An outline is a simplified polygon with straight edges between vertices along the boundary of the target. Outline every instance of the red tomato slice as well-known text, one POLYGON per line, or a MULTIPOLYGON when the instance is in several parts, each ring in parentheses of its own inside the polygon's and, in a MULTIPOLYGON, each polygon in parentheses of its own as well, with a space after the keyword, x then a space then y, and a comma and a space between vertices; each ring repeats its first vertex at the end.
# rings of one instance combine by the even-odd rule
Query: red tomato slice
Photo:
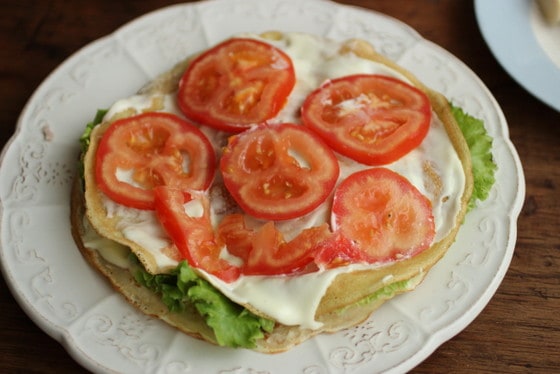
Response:
POLYGON ((211 144, 198 128, 174 115, 166 113, 151 112, 115 121, 105 132, 97 148, 95 169, 96 181, 100 190, 117 203, 139 209, 154 209, 154 194, 152 190, 155 186, 164 185, 184 190, 206 190, 214 178, 215 166, 215 154, 211 144))
POLYGON ((295 84, 295 73, 290 57, 274 46, 257 40, 239 38, 226 41, 205 52, 194 60, 186 70, 179 84, 178 97, 178 105, 187 117, 206 125, 230 132, 239 132, 255 124, 261 123, 275 116, 285 104, 287 98, 295 84))
POLYGON ((315 131, 336 151, 361 163, 372 165, 388 164, 402 157, 420 144, 428 132, 431 120, 431 107, 429 99, 423 92, 408 84, 393 78, 377 75, 353 75, 329 81, 307 97, 302 107, 302 122, 315 131))
POLYGON ((333 189, 339 174, 338 162, 333 152, 318 137, 305 127, 293 124, 270 125, 266 124, 231 137, 221 159, 220 166, 225 186, 242 209, 248 214, 261 219, 274 220, 283 220, 298 217, 310 212, 321 204, 329 195, 333 189))
POLYGON ((340 184, 335 193, 332 210, 333 218, 333 228, 361 248, 368 258, 368 262, 384 262, 393 261, 413 256, 430 246, 435 236, 435 228, 431 202, 423 195, 404 177, 386 168, 373 168, 354 173, 340 184))
POLYGON ((240 269, 220 257, 221 247, 216 241, 212 224, 210 220, 210 202, 203 194, 192 194, 192 200, 186 199, 181 190, 160 186, 154 188, 155 198, 155 212, 160 222, 183 257, 192 267, 199 268, 222 279, 227 282, 232 282, 240 276, 240 269), (184 205, 187 201, 191 204, 199 204, 203 214, 191 216, 187 213, 184 205))
POLYGON ((230 253, 242 259, 244 263, 242 273, 246 275, 269 275, 290 274, 303 271, 314 262, 315 255, 318 249, 322 248, 321 244, 329 239, 332 235, 327 224, 306 229, 289 241, 285 240, 283 236, 276 228, 273 222, 269 221, 257 229, 248 229, 245 225, 244 217, 240 214, 225 216, 218 230, 218 236, 230 253))

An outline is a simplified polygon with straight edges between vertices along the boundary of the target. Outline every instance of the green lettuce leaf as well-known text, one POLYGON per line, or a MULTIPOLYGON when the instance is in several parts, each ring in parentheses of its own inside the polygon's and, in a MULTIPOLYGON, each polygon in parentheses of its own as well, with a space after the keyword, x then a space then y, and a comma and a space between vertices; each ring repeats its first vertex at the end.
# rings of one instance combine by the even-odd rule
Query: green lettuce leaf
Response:
POLYGON ((471 153, 472 169, 474 182, 472 195, 468 207, 469 210, 473 209, 479 201, 484 201, 488 196, 492 187, 495 182, 495 174, 497 167, 491 151, 493 138, 486 131, 483 121, 468 114, 460 108, 454 105, 451 105, 452 112, 463 134, 471 153))
POLYGON ((182 261, 173 272, 166 274, 151 275, 141 268, 136 272, 136 281, 160 295, 163 301, 171 311, 180 312, 189 304, 194 306, 197 311, 205 318, 206 322, 214 331, 218 344, 223 346, 234 347, 254 348, 258 340, 263 338, 265 332, 271 332, 274 327, 274 321, 257 316, 241 306, 232 302, 206 280, 198 276, 186 262, 182 261))
POLYGON ((91 133, 94 127, 101 123, 104 117, 108 110, 103 109, 99 109, 96 114, 93 120, 87 124, 85 129, 79 140, 80 141, 82 153, 86 152, 89 146, 91 133))
POLYGON ((102 122, 103 118, 108 111, 100 108, 96 113, 96 114, 93 120, 87 124, 85 129, 79 139, 80 144, 81 148, 81 155, 78 163, 78 167, 82 181, 83 183, 84 175, 84 167, 83 158, 90 144, 90 139, 93 128, 102 122))

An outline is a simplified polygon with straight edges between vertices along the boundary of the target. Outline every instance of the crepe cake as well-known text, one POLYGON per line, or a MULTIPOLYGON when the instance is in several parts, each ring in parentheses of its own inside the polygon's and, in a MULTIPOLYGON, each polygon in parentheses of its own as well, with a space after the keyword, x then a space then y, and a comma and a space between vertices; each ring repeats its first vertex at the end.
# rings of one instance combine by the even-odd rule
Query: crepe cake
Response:
MULTIPOLYGON (((268 123, 301 123, 301 106, 307 96, 326 82, 341 77, 358 74, 386 75, 403 81, 425 93, 430 102, 432 116, 428 133, 420 145, 396 161, 382 166, 398 173, 408 180, 429 200, 433 210, 435 236, 427 249, 413 255, 378 263, 372 262, 352 262, 329 268, 283 275, 241 275, 233 281, 226 281, 202 269, 194 267, 194 271, 228 298, 253 313, 274 320, 274 329, 265 333, 251 349, 268 353, 285 351, 319 333, 336 331, 356 325, 368 318, 383 302, 403 292, 411 291, 422 281, 429 270, 442 257, 453 242, 466 213, 473 186, 469 151, 462 134, 451 112, 448 100, 419 81, 412 73, 378 53, 367 41, 354 39, 340 42, 302 33, 267 32, 259 35, 248 34, 238 35, 232 38, 247 38, 270 44, 284 52, 294 63, 296 81, 285 105, 268 123)), ((188 305, 179 313, 169 310, 159 295, 137 283, 134 272, 141 266, 150 274, 166 273, 176 267, 180 259, 173 242, 159 223, 154 211, 129 208, 112 201, 99 189, 95 171, 96 153, 104 133, 115 121, 148 112, 169 112, 185 118, 177 103, 177 92, 186 70, 197 56, 190 56, 144 86, 137 93, 114 104, 91 133, 89 146, 83 155, 83 178, 77 178, 72 194, 71 215, 73 235, 82 253, 129 302, 145 313, 158 318, 194 337, 218 344, 215 334, 194 306, 188 305), (131 263, 129 255, 132 251, 140 263, 131 263)), ((320 205, 302 217, 273 222, 286 237, 292 237, 303 229, 331 222, 332 194, 320 205)), ((207 191, 214 220, 221 220, 229 213, 242 211, 225 187, 219 172, 207 191)), ((198 127, 210 141, 218 161, 233 134, 197 123, 198 127)), ((337 185, 341 183, 354 172, 373 168, 336 153, 340 169, 337 185)), ((245 215, 245 221, 260 228, 268 221, 245 215)))

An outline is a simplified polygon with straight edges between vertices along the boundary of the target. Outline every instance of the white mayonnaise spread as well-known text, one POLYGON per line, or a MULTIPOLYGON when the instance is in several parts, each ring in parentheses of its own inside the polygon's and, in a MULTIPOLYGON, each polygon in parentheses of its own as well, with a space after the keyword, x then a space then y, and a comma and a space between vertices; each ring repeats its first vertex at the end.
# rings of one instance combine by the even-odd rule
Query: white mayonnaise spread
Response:
MULTIPOLYGON (((215 277, 203 272, 210 282, 233 301, 254 306, 279 322, 288 325, 300 325, 305 328, 318 328, 322 325, 314 319, 316 309, 327 288, 338 274, 372 266, 357 264, 299 276, 241 276, 237 281, 228 284, 215 277)), ((404 176, 432 201, 436 230, 436 241, 446 236, 455 224, 455 218, 460 208, 460 201, 465 181, 461 163, 455 152, 442 123, 434 113, 429 133, 421 145, 403 158, 386 166, 404 176), (432 181, 426 180, 426 164, 441 178, 441 185, 438 191, 434 191, 432 181)), ((300 107, 307 95, 329 79, 355 74, 381 74, 406 80, 400 73, 382 64, 361 58, 353 54, 337 54, 341 44, 304 34, 289 33, 282 40, 269 42, 283 50, 291 57, 296 71, 297 82, 286 106, 270 123, 286 122, 299 123, 300 107)), ((152 253, 162 272, 176 265, 175 261, 163 254, 161 250, 170 244, 170 240, 158 223, 153 212, 137 210, 121 206, 105 198, 108 214, 122 217, 120 228, 127 238, 144 247, 152 253)), ((277 228, 282 231, 287 240, 298 234, 301 230, 330 221, 330 208, 327 202, 306 216, 277 223, 277 228)), ((141 111, 151 106, 153 97, 139 95, 116 102, 105 117, 110 118, 117 113, 131 107, 141 111)), ((339 183, 352 173, 369 167, 339 155, 340 167, 339 183)), ((223 146, 225 138, 223 134, 203 126, 203 130, 218 151, 223 146)), ((164 95, 164 110, 182 116, 175 103, 175 95, 164 95)), ((222 201, 212 199, 213 221, 219 222, 222 201)), ((187 213, 194 215, 201 214, 198 207, 191 206, 186 208, 187 213)), ((124 170, 119 172, 119 179, 126 179, 130 176, 124 170)), ((263 224, 256 219, 247 221, 249 226, 263 224)), ((387 284, 392 280, 387 276, 387 284)))

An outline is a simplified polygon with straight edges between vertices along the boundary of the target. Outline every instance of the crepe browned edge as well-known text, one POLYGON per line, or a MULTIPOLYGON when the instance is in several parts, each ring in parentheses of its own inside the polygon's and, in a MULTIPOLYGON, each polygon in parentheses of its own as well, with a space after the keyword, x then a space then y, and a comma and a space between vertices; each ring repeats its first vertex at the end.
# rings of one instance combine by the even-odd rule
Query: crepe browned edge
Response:
MULTIPOLYGON (((457 215, 455 225, 447 236, 423 252, 413 257, 381 268, 345 273, 338 275, 327 290, 320 303, 316 313, 316 320, 324 323, 323 328, 316 330, 308 330, 295 327, 279 325, 271 335, 261 342, 257 350, 265 352, 276 352, 285 350, 316 334, 327 331, 336 331, 359 323, 367 318, 385 299, 380 299, 364 304, 359 302, 387 285, 387 279, 391 283, 416 278, 422 278, 428 271, 445 253, 454 240, 466 212, 467 206, 472 190, 472 177, 469 151, 461 132, 450 110, 449 103, 445 97, 422 84, 415 76, 394 62, 377 53, 369 43, 361 40, 349 40, 340 48, 340 53, 353 53, 361 57, 382 63, 400 72, 416 86, 426 93, 430 100, 434 111, 442 121, 461 161, 465 174, 465 186, 461 201, 461 210, 457 215)), ((114 286, 140 309, 149 314, 156 316, 194 336, 214 342, 213 334, 199 328, 198 322, 188 324, 197 319, 191 315, 181 318, 172 315, 163 307, 156 302, 157 296, 149 297, 141 287, 134 285, 133 277, 120 274, 125 270, 119 269, 103 260, 95 250, 91 251, 84 247, 82 242, 82 251, 88 253, 87 257, 96 267, 110 279, 114 286)), ((96 230, 103 236, 128 246, 134 251, 149 272, 154 272, 155 266, 152 261, 136 249, 137 245, 124 238, 119 230, 115 229, 117 223, 116 218, 108 218, 104 209, 100 194, 95 185, 92 169, 93 159, 99 138, 109 123, 105 123, 96 128, 92 134, 91 144, 85 157, 86 203, 86 216, 96 230)), ((150 94, 161 93, 171 93, 177 90, 178 82, 190 60, 186 59, 141 89, 140 93, 150 94)), ((284 35, 278 31, 262 34, 266 39, 281 39, 284 35)), ((134 112, 125 112, 118 115, 127 116, 137 114, 134 112)), ((258 314, 263 314, 247 305, 249 309, 258 314)), ((74 220, 73 225, 81 225, 74 220)), ((76 234, 78 242, 80 234, 76 234)))

